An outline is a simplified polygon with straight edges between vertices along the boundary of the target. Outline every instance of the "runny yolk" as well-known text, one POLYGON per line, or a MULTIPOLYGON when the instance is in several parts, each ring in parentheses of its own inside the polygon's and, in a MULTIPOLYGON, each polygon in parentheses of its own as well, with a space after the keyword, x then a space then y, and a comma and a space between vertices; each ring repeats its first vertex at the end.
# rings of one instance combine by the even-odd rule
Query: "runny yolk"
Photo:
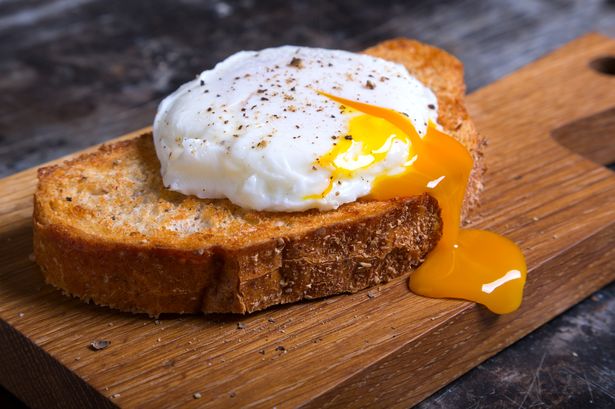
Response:
MULTIPOLYGON (((520 306, 527 272, 525 260, 519 248, 510 240, 493 232, 471 229, 460 229, 460 214, 467 184, 473 162, 469 153, 461 143, 429 124, 426 135, 421 137, 407 117, 393 110, 346 99, 321 92, 325 96, 345 106, 362 113, 350 119, 349 136, 342 136, 332 150, 318 160, 319 164, 332 170, 332 181, 383 160, 395 138, 409 145, 409 159, 402 171, 394 175, 381 175, 375 179, 368 199, 381 200, 428 193, 439 202, 443 227, 441 239, 421 266, 410 275, 409 286, 414 293, 428 297, 465 299, 483 304, 494 313, 503 314, 513 312, 520 306)), ((322 194, 323 197, 330 192, 333 182, 322 194)))

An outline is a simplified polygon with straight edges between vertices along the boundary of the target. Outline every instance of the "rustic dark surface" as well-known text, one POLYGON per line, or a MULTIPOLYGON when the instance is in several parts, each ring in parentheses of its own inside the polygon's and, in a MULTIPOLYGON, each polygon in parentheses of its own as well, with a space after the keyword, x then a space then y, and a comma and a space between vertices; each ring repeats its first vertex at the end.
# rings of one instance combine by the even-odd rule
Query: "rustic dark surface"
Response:
MULTIPOLYGON (((470 91, 501 77, 588 31, 599 31, 615 38, 615 1, 455 1, 427 2, 382 1, 295 2, 281 1, 201 2, 194 0, 170 1, 56 0, 52 1, 0 0, 0 176, 4 176, 150 124, 159 98, 234 51, 289 43, 357 50, 394 36, 412 37, 443 47, 460 57, 466 65, 466 80, 470 91)), ((483 364, 420 404, 420 408, 487 407, 560 407, 575 408, 615 406, 615 285, 611 285, 483 364)), ((0 391, 0 407, 20 406, 18 401, 0 391)))

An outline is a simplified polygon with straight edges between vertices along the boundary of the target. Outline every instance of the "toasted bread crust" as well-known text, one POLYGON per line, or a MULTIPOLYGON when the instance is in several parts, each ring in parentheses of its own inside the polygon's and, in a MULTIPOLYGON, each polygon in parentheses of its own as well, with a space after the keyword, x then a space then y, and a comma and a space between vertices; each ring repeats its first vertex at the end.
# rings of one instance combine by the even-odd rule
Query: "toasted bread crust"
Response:
POLYGON ((387 281, 417 266, 439 240, 441 228, 437 202, 427 195, 399 199, 384 212, 363 218, 360 222, 337 223, 302 234, 274 238, 240 249, 232 249, 216 246, 199 251, 152 247, 106 242, 82 235, 58 225, 46 225, 36 221, 34 239, 36 259, 49 283, 85 300, 131 312, 145 312, 153 316, 165 312, 221 312, 248 313, 274 305, 346 292, 354 292, 375 284, 387 281))
MULTIPOLYGON (((404 274, 418 266, 440 238, 442 229, 439 208, 436 200, 426 195, 383 201, 358 201, 328 212, 275 213, 244 210, 225 200, 203 200, 169 191, 163 188, 151 133, 138 138, 104 146, 94 153, 83 155, 59 165, 39 169, 39 183, 34 200, 34 252, 47 282, 74 296, 122 310, 157 315, 164 312, 217 312, 250 313, 272 305, 360 290, 404 274)), ((463 103, 462 63, 442 50, 409 40, 399 39, 385 42, 366 50, 370 54, 403 64, 438 95, 440 123, 473 153, 475 164, 465 201, 466 211, 477 203, 482 172, 481 141, 469 119, 463 103)))

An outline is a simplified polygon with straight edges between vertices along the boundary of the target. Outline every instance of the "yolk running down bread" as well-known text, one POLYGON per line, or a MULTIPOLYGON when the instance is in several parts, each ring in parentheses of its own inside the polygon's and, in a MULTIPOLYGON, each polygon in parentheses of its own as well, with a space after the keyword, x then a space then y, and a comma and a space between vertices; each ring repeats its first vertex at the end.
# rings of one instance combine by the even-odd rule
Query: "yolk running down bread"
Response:
MULTIPOLYGON (((441 240, 422 265, 410 275, 409 286, 414 293, 428 297, 465 299, 482 304, 495 313, 501 314, 513 312, 520 306, 527 272, 525 260, 519 248, 510 240, 493 232, 471 229, 460 229, 460 213, 468 179, 473 163, 470 153, 458 141, 429 124, 427 134, 421 137, 407 117, 393 110, 346 99, 325 93, 321 93, 345 107, 360 112, 350 120, 349 135, 339 135, 339 140, 332 150, 318 160, 319 165, 331 170, 334 179, 342 175, 349 175, 359 167, 371 165, 383 159, 394 140, 398 139, 409 146, 408 160, 403 171, 394 175, 383 175, 376 178, 367 199, 381 200, 427 193, 437 199, 441 209, 443 232, 441 240)), ((330 185, 322 194, 326 194, 332 189, 330 185)))

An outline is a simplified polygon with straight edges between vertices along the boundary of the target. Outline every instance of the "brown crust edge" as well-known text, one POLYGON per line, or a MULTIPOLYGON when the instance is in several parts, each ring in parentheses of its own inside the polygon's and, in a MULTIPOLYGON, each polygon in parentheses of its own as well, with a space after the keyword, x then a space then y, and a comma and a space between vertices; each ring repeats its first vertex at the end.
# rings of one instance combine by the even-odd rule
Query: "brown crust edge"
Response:
POLYGON ((212 248, 202 252, 108 244, 85 238, 59 226, 45 224, 39 220, 36 201, 34 213, 34 253, 48 283, 87 302, 91 300, 97 304, 131 312, 143 312, 153 316, 163 313, 227 312, 248 313, 275 305, 347 292, 352 293, 404 274, 421 263, 425 256, 437 243, 441 235, 440 211, 436 200, 426 195, 396 200, 396 205, 384 212, 356 222, 343 222, 295 237, 280 238, 239 250, 212 248), (328 259, 322 263, 310 258, 316 253, 328 259))

